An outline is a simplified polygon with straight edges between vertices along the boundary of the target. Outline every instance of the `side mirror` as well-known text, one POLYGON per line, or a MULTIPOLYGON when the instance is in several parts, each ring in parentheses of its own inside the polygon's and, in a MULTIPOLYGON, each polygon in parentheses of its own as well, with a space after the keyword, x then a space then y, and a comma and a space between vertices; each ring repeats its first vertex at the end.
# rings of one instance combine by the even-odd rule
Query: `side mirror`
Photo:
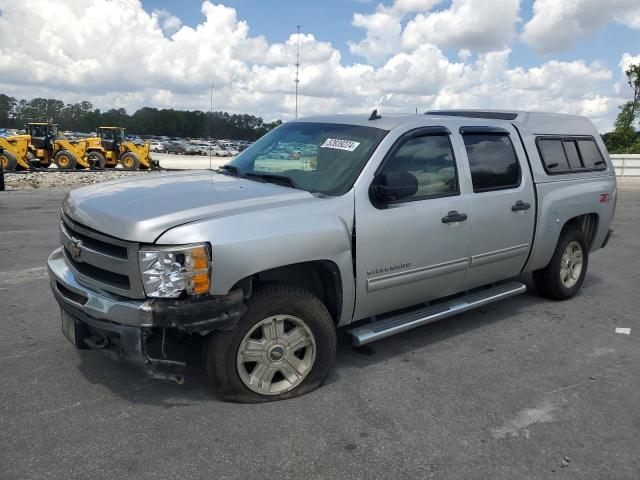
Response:
POLYGON ((370 188, 370 197, 375 206, 380 206, 385 205, 391 202, 403 199, 414 195, 418 189, 418 180, 411 172, 402 171, 400 172, 389 172, 376 176, 370 188))

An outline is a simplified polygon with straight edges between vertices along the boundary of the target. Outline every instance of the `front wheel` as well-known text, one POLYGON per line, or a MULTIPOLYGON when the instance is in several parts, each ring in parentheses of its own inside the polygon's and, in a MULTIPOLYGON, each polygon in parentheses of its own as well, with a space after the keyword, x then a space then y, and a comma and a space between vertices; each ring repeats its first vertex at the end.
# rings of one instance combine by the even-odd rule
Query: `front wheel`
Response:
POLYGON ((556 300, 565 300, 574 296, 580 288, 586 275, 588 264, 588 249, 587 242, 581 229, 577 228, 566 228, 561 234, 550 262, 544 269, 533 272, 533 279, 537 290, 542 296, 556 300))
POLYGON ((77 160, 74 154, 67 150, 60 150, 55 154, 54 158, 54 162, 59 170, 70 170, 75 169, 77 164, 77 160))
POLYGON ((131 152, 125 152, 120 158, 120 163, 124 170, 138 170, 140 163, 140 159, 135 153, 131 152))
POLYGON ((224 399, 249 403, 265 402, 296 397, 307 393, 319 387, 326 377, 335 358, 336 344, 335 324, 325 306, 309 292, 300 288, 282 285, 273 285, 257 289, 247 303, 248 311, 232 331, 214 333, 210 338, 205 360, 208 375, 214 386, 218 388, 224 399))

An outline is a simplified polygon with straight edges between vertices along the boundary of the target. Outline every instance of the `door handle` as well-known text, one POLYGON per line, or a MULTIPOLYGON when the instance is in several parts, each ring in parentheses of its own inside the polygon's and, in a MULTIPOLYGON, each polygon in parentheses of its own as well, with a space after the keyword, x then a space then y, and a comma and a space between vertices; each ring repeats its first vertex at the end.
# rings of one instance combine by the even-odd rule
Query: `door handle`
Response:
POLYGON ((456 211, 451 211, 444 217, 442 217, 442 222, 448 224, 448 223, 452 223, 464 221, 468 218, 466 213, 459 213, 456 211))
POLYGON ((527 210, 531 208, 531 204, 523 202, 519 199, 511 208, 512 211, 523 211, 527 210))

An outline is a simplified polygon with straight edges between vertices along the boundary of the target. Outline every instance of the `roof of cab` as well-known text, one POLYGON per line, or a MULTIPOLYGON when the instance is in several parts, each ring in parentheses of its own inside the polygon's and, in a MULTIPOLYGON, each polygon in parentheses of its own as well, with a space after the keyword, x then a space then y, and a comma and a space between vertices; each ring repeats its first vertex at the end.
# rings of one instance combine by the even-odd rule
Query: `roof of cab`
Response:
POLYGON ((580 116, 556 113, 536 112, 513 110, 436 110, 427 112, 423 115, 407 114, 392 114, 378 113, 382 117, 371 121, 369 115, 364 114, 348 115, 339 114, 304 118, 296 120, 302 122, 335 123, 374 127, 389 130, 406 123, 415 123, 426 119, 425 123, 436 123, 444 117, 455 119, 467 118, 475 122, 485 120, 492 125, 503 123, 514 123, 532 133, 537 133, 541 134, 562 132, 566 134, 591 133, 595 128, 589 119, 580 116))
POLYGON ((374 120, 369 120, 371 114, 335 114, 331 115, 301 118, 293 121, 304 122, 327 123, 355 125, 371 127, 389 130, 403 123, 416 120, 420 116, 413 115, 381 114, 381 118, 374 120))

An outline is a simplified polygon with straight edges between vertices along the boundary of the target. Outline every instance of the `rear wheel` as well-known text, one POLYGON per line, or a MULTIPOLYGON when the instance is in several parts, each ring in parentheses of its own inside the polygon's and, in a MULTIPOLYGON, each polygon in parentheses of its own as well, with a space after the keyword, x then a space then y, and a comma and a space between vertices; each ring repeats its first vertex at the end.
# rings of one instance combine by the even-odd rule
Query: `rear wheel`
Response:
POLYGON ((533 272, 533 279, 538 292, 545 297, 556 300, 564 300, 573 297, 579 290, 584 280, 588 265, 588 246, 582 230, 575 227, 569 227, 562 232, 551 260, 549 264, 543 269, 533 272))
POLYGON ((124 170, 134 170, 138 169, 140 164, 140 160, 136 154, 132 152, 125 152, 120 158, 120 162, 124 170))
POLYGON ((300 288, 282 285, 274 285, 257 289, 247 303, 248 311, 232 331, 214 333, 210 339, 206 354, 206 368, 210 380, 226 400, 252 403, 272 401, 296 397, 307 393, 319 387, 326 377, 335 357, 336 345, 336 335, 334 323, 325 306, 312 294, 300 288))
POLYGON ((63 170, 67 170, 74 169, 77 163, 77 159, 73 153, 67 150, 60 150, 55 154, 54 158, 54 162, 59 169, 63 170))
POLYGON ((0 155, 0 161, 2 165, 4 171, 15 171, 17 167, 17 159, 15 155, 11 152, 4 150, 0 155))
POLYGON ((101 152, 97 151, 92 151, 87 154, 89 160, 90 168, 96 170, 101 170, 105 168, 106 160, 104 156, 101 152))

